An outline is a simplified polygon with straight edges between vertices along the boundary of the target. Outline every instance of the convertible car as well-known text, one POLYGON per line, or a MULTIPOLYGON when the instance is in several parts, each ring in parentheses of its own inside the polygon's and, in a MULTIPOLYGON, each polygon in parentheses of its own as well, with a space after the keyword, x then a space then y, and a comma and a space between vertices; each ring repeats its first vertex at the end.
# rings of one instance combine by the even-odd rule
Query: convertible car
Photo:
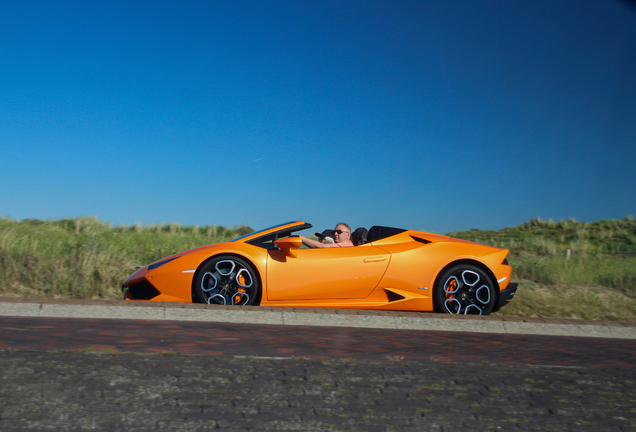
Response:
POLYGON ((140 269, 124 282, 122 288, 126 300, 208 303, 214 305, 249 305, 413 311, 435 311, 444 313, 485 315, 498 310, 513 298, 518 285, 511 282, 512 269, 505 260, 509 251, 449 237, 417 231, 381 226, 356 229, 351 238, 355 247, 306 249, 296 233, 313 227, 302 221, 294 221, 251 233, 231 241, 200 247, 168 257, 140 269))

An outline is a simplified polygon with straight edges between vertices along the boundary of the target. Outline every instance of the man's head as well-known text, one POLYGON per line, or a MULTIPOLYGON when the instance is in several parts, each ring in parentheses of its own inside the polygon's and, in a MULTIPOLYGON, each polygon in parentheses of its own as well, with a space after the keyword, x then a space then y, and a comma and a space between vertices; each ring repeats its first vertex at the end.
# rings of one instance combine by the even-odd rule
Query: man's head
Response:
POLYGON ((339 243, 345 241, 349 241, 350 239, 351 233, 351 229, 348 224, 342 223, 338 223, 335 228, 334 231, 334 235, 335 243, 339 243))

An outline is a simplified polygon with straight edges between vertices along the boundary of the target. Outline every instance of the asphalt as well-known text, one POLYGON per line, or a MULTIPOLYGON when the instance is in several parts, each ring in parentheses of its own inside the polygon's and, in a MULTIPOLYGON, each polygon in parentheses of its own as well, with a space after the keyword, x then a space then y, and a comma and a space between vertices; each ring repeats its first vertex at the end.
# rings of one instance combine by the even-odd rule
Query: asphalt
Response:
POLYGON ((446 431, 469 430, 636 431, 636 324, 626 323, 499 317, 458 317, 421 313, 248 307, 241 308, 183 304, 0 298, 0 431, 88 430, 103 431, 209 430, 236 431, 446 431))

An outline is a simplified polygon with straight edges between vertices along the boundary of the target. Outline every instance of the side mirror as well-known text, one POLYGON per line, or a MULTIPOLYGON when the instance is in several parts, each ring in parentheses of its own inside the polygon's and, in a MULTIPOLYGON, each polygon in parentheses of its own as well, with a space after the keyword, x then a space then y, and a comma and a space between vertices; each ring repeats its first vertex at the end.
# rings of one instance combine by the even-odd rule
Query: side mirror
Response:
POLYGON ((293 257, 297 256, 293 249, 299 249, 302 244, 302 240, 298 237, 289 237, 280 239, 273 242, 288 256, 293 257))

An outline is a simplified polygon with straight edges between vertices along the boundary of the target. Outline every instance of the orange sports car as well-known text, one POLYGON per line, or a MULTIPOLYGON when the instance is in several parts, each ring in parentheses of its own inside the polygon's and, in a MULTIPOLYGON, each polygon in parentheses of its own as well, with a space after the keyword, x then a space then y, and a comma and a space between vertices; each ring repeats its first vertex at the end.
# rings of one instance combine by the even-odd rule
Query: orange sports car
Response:
POLYGON ((294 221, 251 233, 228 242, 204 246, 171 256, 144 267, 128 278, 121 286, 127 300, 209 303, 215 305, 249 305, 416 311, 433 311, 455 314, 474 314, 485 315, 498 310, 513 298, 518 285, 511 282, 512 269, 505 260, 509 251, 436 234, 375 225, 369 229, 359 228, 351 235, 354 247, 328 248, 301 248, 302 242, 297 233, 313 226, 301 221, 294 221))

